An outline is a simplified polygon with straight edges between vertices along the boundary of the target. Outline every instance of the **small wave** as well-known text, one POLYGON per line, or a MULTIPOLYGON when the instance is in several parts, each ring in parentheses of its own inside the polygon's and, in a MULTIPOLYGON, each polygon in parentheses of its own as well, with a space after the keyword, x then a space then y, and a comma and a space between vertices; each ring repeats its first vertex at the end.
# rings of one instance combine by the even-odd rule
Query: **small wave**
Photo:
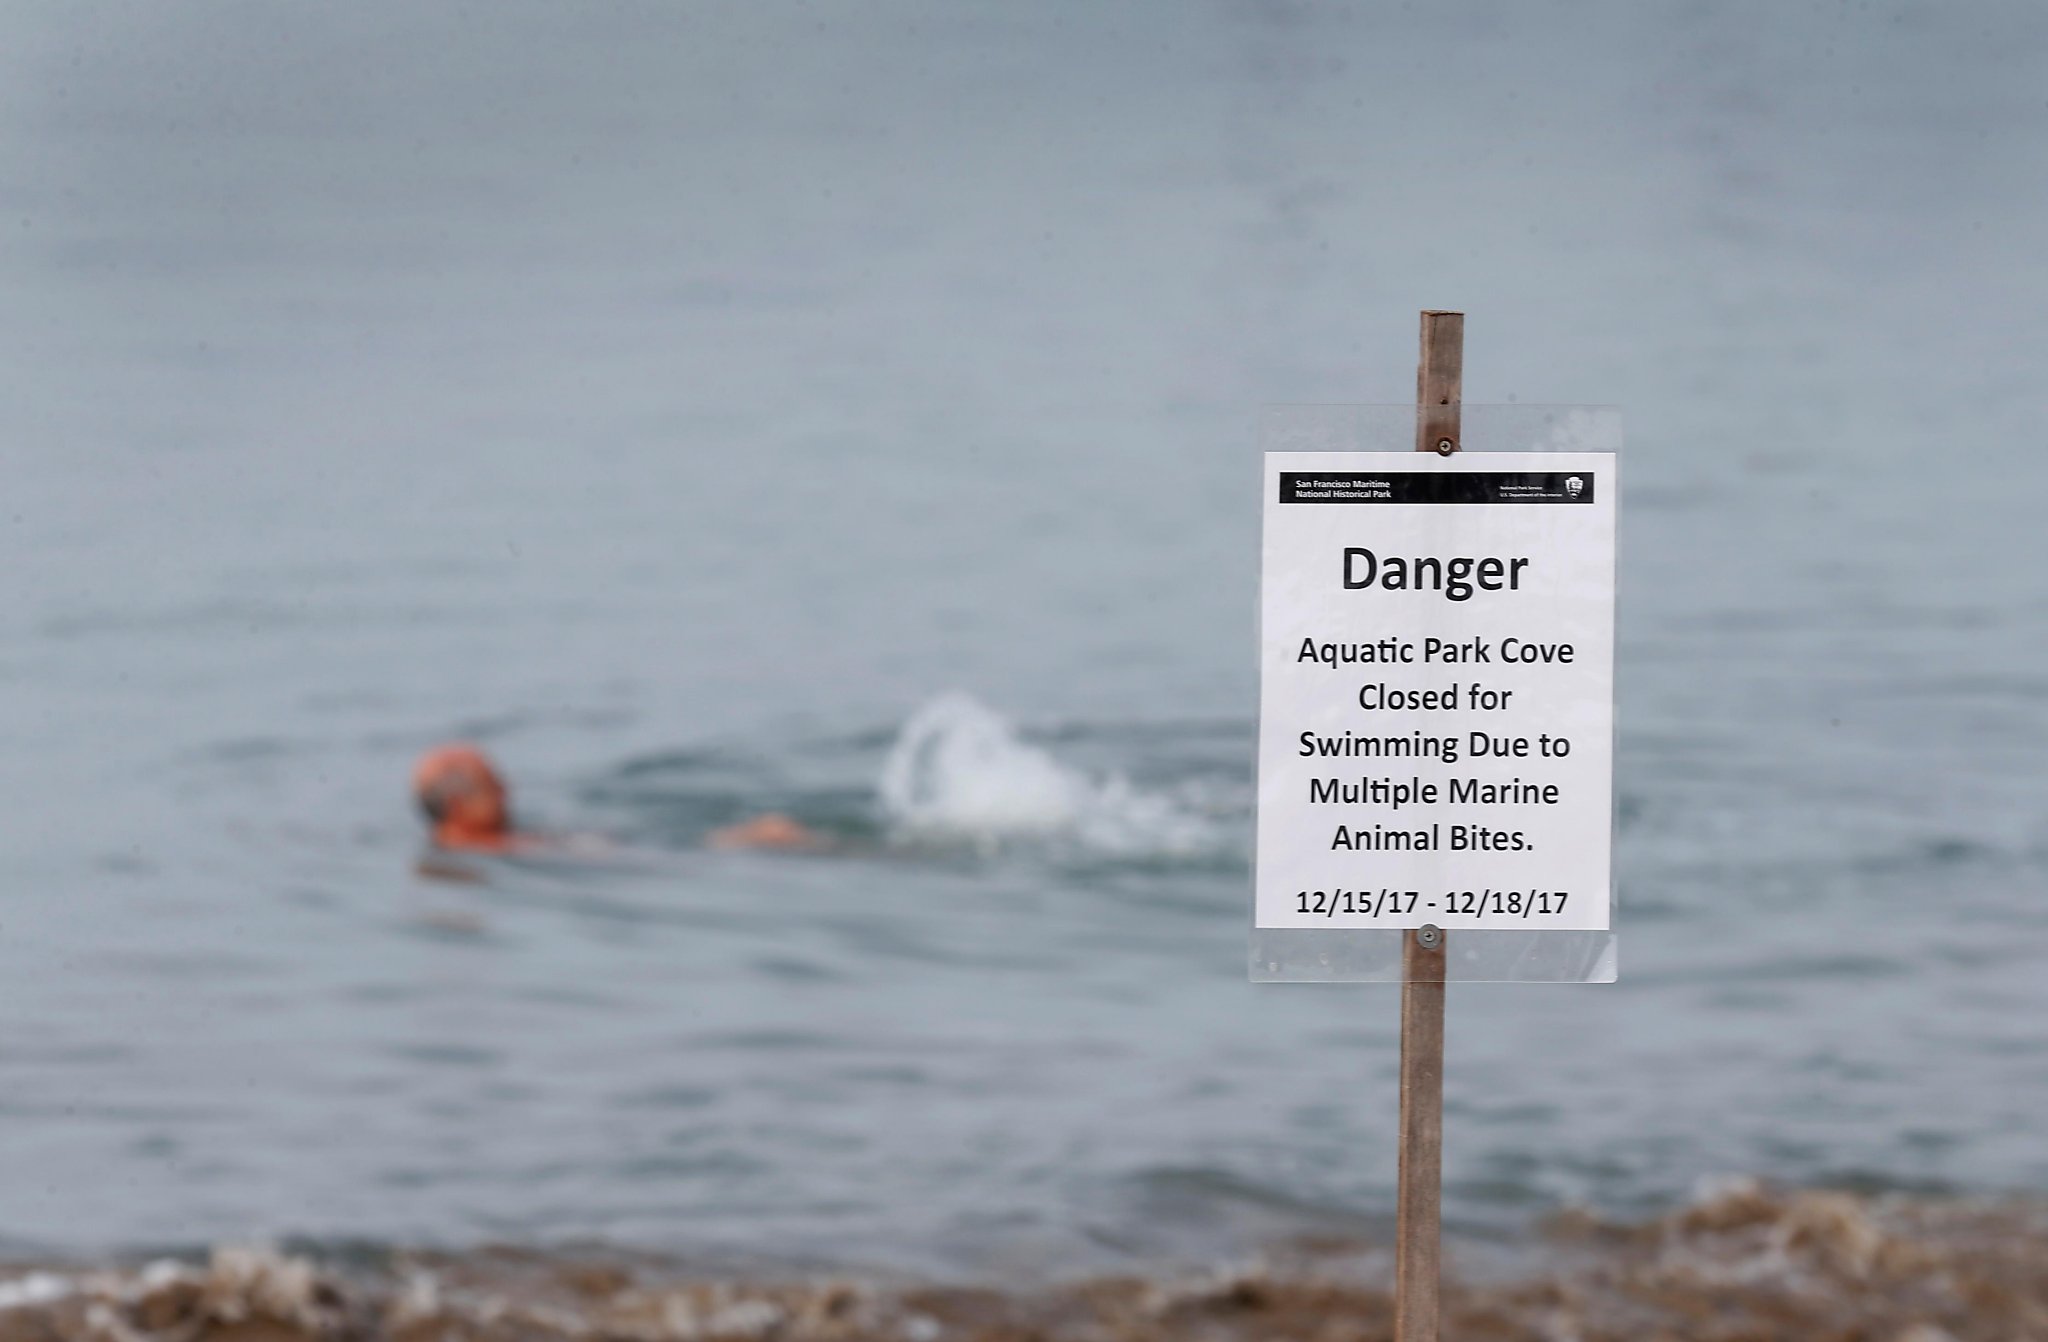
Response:
POLYGON ((1011 722, 967 694, 952 693, 925 704, 906 721, 883 767, 879 790, 885 813, 899 836, 917 842, 966 843, 987 850, 1018 842, 1074 846, 1088 852, 1116 857, 1191 856, 1215 851, 1220 840, 1211 823, 1169 798, 1140 788, 1119 775, 1095 776, 1064 763, 1021 738, 1011 722))

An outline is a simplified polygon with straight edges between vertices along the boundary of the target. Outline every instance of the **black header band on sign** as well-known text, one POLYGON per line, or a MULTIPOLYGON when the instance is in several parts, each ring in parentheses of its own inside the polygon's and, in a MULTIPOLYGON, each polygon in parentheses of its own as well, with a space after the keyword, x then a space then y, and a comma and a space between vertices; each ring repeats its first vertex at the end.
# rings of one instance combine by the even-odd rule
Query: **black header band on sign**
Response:
POLYGON ((1359 474, 1309 472, 1281 472, 1279 499, 1280 503, 1491 504, 1553 503, 1593 503, 1595 496, 1594 472, 1454 472, 1420 471, 1359 474))

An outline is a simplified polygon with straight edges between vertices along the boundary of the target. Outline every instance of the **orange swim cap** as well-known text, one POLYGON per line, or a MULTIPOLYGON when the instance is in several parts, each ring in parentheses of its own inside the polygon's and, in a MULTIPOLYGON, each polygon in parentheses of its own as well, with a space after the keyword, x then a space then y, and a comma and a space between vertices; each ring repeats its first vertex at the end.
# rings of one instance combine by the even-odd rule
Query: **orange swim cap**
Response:
POLYGON ((437 747, 426 752, 416 764, 413 775, 414 796, 429 820, 439 824, 448 820, 455 811, 466 803, 484 802, 502 811, 506 791, 503 781, 483 751, 465 743, 455 743, 437 747))

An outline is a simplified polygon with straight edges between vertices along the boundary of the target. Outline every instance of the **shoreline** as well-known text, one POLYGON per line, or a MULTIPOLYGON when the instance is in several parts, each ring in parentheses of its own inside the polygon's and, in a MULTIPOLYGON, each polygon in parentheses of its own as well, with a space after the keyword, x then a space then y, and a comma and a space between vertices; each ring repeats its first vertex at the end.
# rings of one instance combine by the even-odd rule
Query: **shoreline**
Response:
MULTIPOLYGON (((170 1259, 92 1267, 51 1263, 0 1266, 0 1342, 738 1342, 1274 1342, 1369 1342, 1392 1335, 1391 1261, 1386 1244, 1333 1238, 1290 1240, 1250 1259, 1200 1270, 1112 1273, 1028 1285, 916 1282, 881 1274, 733 1275, 648 1251, 596 1247, 304 1254, 259 1247, 218 1247, 204 1264, 170 1259)), ((1935 1342, 2048 1336, 2048 1205, 2037 1200, 1941 1198, 1766 1188, 1745 1180, 1653 1220, 1625 1224, 1574 1211, 1553 1218, 1498 1277, 1453 1245, 1444 1290, 1444 1337, 1462 1339, 1822 1339, 1935 1342)))

